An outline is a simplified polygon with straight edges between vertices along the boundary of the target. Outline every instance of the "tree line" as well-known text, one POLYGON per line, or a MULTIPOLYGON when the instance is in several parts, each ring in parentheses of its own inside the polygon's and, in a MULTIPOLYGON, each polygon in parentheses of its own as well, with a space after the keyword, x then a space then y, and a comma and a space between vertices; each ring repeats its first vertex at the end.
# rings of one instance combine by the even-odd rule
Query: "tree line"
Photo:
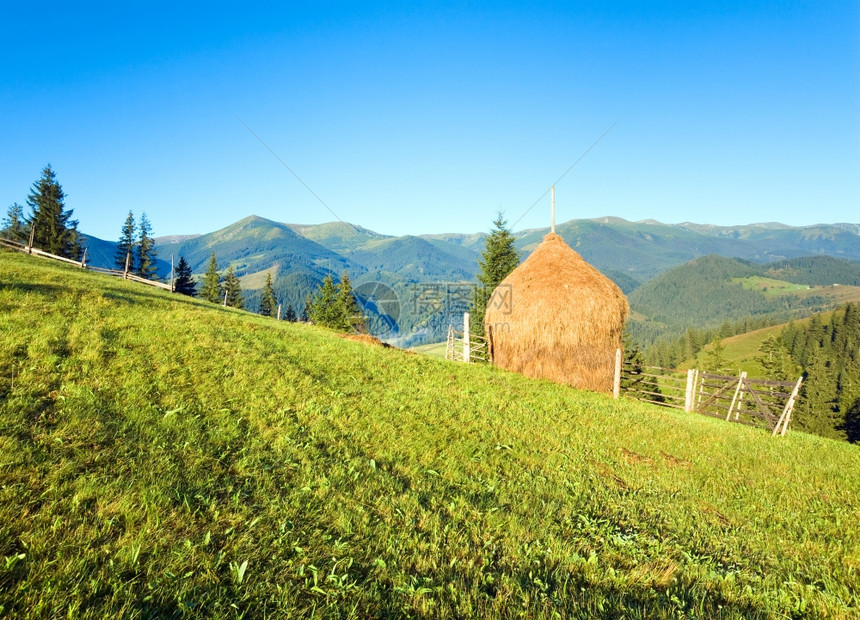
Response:
POLYGON ((790 324, 783 329, 778 337, 771 337, 762 343, 759 360, 772 378, 790 380, 798 368, 802 369, 804 379, 795 411, 795 427, 801 430, 836 439, 860 443, 860 303, 851 303, 832 313, 829 320, 824 320, 818 315, 814 315, 807 324, 790 324))

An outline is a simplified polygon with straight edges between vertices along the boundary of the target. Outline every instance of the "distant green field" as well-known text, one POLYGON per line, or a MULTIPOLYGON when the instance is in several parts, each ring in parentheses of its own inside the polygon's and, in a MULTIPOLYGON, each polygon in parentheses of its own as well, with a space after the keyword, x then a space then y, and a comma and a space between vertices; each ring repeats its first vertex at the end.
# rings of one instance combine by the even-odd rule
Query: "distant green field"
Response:
POLYGON ((749 427, 536 381, 484 365, 459 364, 341 339, 324 329, 266 319, 18 254, 0 252, 0 618, 136 618, 445 617, 458 618, 854 618, 860 611, 860 448, 792 431, 781 439, 749 427))
POLYGON ((799 292, 823 287, 813 287, 760 276, 752 276, 744 278, 733 278, 732 281, 741 283, 743 288, 764 293, 768 297, 773 297, 786 294, 794 294, 799 292))
POLYGON ((444 359, 446 357, 447 347, 447 342, 442 342, 438 343, 435 343, 413 347, 412 350, 419 353, 433 357, 444 359))

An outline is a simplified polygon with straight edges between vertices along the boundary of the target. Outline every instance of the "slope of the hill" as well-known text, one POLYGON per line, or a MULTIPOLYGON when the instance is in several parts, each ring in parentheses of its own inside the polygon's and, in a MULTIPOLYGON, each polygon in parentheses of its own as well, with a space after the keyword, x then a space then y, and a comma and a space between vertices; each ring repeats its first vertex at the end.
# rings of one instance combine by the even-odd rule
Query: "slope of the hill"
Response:
POLYGON ((779 440, 752 428, 573 390, 481 366, 462 365, 344 340, 322 329, 269 320, 26 256, 1 252, 0 271, 0 617, 402 617, 852 617, 860 613, 860 451, 853 446, 792 432, 779 440))

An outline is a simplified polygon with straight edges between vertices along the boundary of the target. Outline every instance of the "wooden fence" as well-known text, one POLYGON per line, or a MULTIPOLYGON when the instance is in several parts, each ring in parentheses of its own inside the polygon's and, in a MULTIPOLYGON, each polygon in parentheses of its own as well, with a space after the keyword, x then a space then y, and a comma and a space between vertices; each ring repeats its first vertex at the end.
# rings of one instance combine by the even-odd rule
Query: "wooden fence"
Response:
POLYGON ((77 266, 81 268, 94 271, 140 283, 170 291, 174 290, 171 271, 171 282, 167 283, 140 277, 130 273, 128 269, 129 261, 127 257, 125 270, 119 270, 109 269, 91 266, 86 264, 87 253, 86 249, 80 261, 52 254, 28 245, 9 239, 0 238, 0 245, 15 250, 40 257, 63 262, 77 266))
POLYGON ((786 433, 802 381, 802 377, 795 382, 748 378, 746 371, 737 376, 718 375, 693 369, 686 371, 650 366, 635 366, 625 365, 621 373, 623 393, 635 399, 663 406, 672 407, 770 430, 773 436, 786 433))
POLYGON ((470 328, 470 324, 469 313, 464 313, 464 331, 455 330, 450 324, 446 341, 446 359, 454 361, 467 362, 480 361, 487 362, 491 361, 489 354, 488 340, 484 337, 471 333, 470 328))

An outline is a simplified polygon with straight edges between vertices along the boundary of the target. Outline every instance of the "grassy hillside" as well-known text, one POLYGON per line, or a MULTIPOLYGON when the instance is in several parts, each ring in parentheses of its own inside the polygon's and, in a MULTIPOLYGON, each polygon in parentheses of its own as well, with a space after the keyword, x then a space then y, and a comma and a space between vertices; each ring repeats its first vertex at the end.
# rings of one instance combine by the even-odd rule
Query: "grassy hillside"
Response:
POLYGON ((337 617, 422 616, 449 617, 855 617, 860 611, 860 449, 792 431, 781 440, 742 426, 578 391, 480 366, 466 366, 346 340, 322 329, 273 321, 5 251, 0 263, 0 617, 337 617))

